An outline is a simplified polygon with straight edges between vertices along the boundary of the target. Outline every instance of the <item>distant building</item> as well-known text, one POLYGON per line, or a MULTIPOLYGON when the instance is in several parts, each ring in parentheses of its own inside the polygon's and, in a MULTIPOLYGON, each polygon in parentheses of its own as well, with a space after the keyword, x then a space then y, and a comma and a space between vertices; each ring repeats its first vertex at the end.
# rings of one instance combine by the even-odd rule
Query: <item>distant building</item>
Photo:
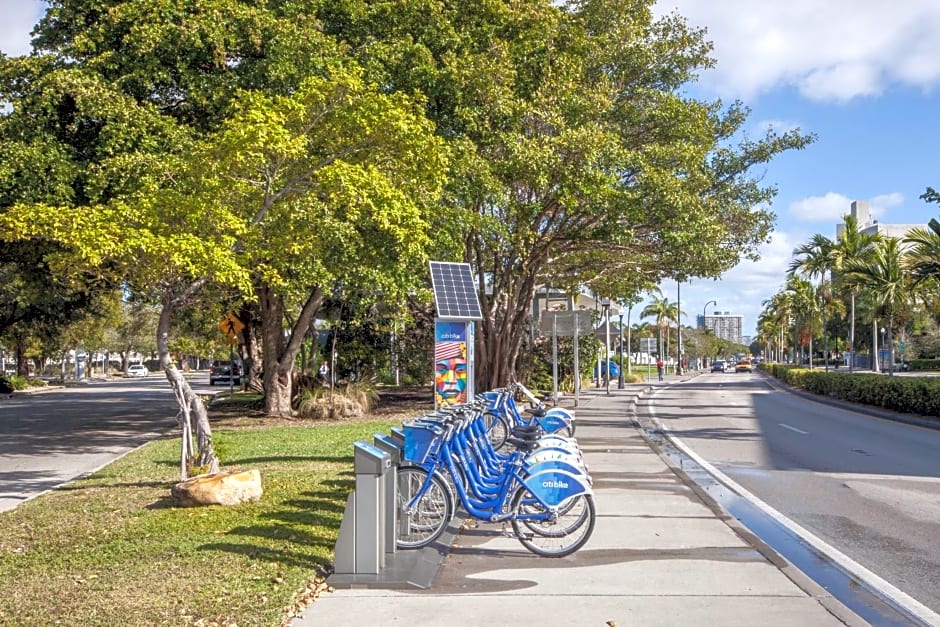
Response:
MULTIPOLYGON (((882 224, 876 219, 871 219, 869 202, 862 200, 851 201, 850 213, 856 219, 860 233, 870 235, 879 234, 884 237, 904 238, 911 229, 926 227, 922 224, 882 224)), ((845 226, 844 222, 836 225, 836 235, 837 241, 841 239, 845 226)))
POLYGON ((729 312, 715 312, 711 315, 697 316, 699 328, 707 329, 719 337, 738 344, 743 344, 743 315, 733 315, 729 312))

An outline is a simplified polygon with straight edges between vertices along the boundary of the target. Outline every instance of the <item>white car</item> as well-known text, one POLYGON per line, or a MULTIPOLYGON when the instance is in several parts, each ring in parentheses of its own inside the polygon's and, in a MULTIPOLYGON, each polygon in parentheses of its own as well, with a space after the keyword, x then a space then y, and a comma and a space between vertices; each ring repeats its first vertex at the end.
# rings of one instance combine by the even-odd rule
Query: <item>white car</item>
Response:
POLYGON ((149 374, 149 370, 146 365, 140 364, 129 365, 127 372, 127 377, 147 377, 149 374))

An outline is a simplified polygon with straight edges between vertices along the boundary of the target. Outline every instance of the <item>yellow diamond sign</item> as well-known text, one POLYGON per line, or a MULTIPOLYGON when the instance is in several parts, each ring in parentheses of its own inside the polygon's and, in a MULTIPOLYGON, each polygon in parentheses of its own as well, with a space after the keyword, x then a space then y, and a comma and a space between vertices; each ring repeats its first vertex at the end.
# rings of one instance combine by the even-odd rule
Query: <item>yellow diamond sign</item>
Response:
POLYGON ((245 327, 244 323, 234 314, 230 313, 220 321, 219 326, 220 330, 227 335, 232 338, 236 337, 245 327))

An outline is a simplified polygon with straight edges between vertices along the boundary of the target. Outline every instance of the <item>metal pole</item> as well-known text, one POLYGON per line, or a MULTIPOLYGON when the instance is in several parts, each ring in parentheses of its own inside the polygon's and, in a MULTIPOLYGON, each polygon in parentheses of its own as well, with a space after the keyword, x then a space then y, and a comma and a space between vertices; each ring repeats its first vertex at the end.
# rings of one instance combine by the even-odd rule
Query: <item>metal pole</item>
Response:
POLYGON ((553 391, 552 396, 553 400, 553 404, 557 406, 558 400, 558 352, 557 329, 557 312, 552 312, 552 321, 553 329, 552 333, 553 339, 553 391))
POLYGON ((580 386, 579 345, 579 312, 574 310, 573 350, 574 368, 573 380, 574 378, 574 390, 575 398, 574 403, 575 407, 579 407, 580 397, 580 386))
POLYGON ((681 328, 681 302, 680 291, 681 281, 677 280, 677 350, 676 373, 682 375, 681 358, 681 345, 682 341, 681 328))
MULTIPOLYGON (((711 304, 717 305, 717 301, 713 299, 707 302, 703 307, 703 318, 702 322, 703 336, 708 327, 706 323, 707 313, 707 307, 711 304)), ((702 362, 703 360, 703 366, 707 367, 706 360, 706 356, 703 355, 702 362)))
POLYGON ((605 302, 604 308, 605 312, 606 340, 605 338, 605 354, 606 360, 605 379, 606 393, 609 397, 610 391, 610 310, 609 302, 605 302))
POLYGON ((623 314, 621 310, 619 317, 619 337, 620 369, 618 383, 618 389, 624 389, 624 368, 623 345, 623 314))

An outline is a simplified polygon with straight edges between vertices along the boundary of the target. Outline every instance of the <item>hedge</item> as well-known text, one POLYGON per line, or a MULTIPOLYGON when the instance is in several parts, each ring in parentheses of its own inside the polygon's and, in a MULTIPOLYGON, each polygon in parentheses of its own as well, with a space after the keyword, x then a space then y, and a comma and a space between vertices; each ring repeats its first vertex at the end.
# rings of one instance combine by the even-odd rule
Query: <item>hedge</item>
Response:
POLYGON ((810 370, 801 366, 770 363, 762 363, 759 367, 788 384, 802 388, 809 392, 849 402, 871 405, 899 412, 940 418, 940 377, 889 376, 872 373, 854 373, 818 370, 810 370))

